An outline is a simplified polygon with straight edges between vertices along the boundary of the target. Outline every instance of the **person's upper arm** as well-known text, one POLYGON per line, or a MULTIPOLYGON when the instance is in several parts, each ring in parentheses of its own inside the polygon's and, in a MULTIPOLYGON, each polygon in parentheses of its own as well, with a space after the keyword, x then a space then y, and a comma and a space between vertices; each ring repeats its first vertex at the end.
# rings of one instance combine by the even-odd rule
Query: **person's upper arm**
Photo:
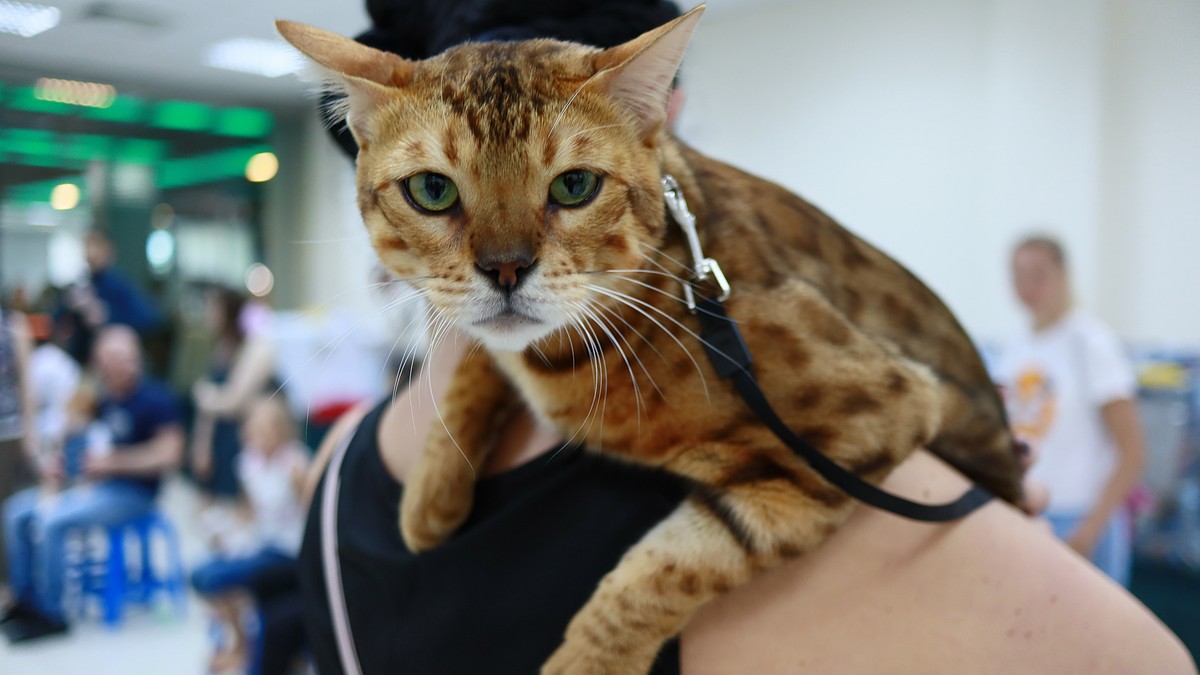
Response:
POLYGON ((274 350, 270 342, 263 338, 250 338, 243 345, 233 365, 227 384, 219 389, 217 407, 221 412, 226 414, 238 411, 262 390, 273 374, 275 361, 274 350))
POLYGON ((302 501, 305 505, 309 504, 335 448, 348 434, 353 433, 359 423, 370 409, 370 403, 363 403, 343 415, 337 420, 324 437, 316 453, 308 467, 301 495, 302 501))
POLYGON ((1083 341, 1084 350, 1083 354, 1088 401, 1097 407, 1102 407, 1111 402, 1123 400, 1132 400, 1136 395, 1136 378, 1132 365, 1116 335, 1103 326, 1096 325, 1083 341))
POLYGON ((163 390, 155 397, 153 412, 154 435, 152 440, 164 455, 163 460, 166 470, 172 470, 178 466, 182 460, 185 438, 182 420, 182 415, 178 402, 170 392, 163 390))

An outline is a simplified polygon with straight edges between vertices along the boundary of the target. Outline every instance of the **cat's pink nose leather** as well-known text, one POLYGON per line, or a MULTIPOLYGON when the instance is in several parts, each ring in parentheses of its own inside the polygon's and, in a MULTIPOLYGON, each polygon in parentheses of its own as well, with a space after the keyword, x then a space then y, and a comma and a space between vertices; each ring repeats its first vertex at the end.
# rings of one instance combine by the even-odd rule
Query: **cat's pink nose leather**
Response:
POLYGON ((523 279, 520 273, 529 269, 533 262, 523 258, 512 261, 486 261, 477 263, 478 268, 495 283, 499 289, 508 292, 513 292, 523 279))

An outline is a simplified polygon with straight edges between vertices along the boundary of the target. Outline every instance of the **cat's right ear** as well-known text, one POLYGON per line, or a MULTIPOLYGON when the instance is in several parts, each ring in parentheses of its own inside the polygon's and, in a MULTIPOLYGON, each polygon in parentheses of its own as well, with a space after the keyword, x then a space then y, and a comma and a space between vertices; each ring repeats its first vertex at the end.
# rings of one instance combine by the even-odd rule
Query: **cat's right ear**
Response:
POLYGON ((360 147, 371 135, 366 113, 370 107, 411 80, 416 63, 394 54, 377 50, 335 33, 296 22, 277 20, 275 25, 279 33, 298 50, 322 67, 326 80, 338 91, 345 94, 344 101, 331 111, 334 123, 344 116, 360 147))

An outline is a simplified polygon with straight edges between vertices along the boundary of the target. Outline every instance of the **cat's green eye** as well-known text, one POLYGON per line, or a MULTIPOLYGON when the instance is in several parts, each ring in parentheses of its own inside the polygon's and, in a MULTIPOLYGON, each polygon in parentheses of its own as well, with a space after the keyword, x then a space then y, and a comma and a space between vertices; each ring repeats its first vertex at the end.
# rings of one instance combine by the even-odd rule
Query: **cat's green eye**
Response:
POLYGON ((422 172, 413 175, 403 181, 403 186, 411 202, 420 209, 435 213, 445 211, 457 204, 459 195, 456 185, 450 178, 440 174, 429 172, 422 172))
POLYGON ((592 198, 597 191, 600 184, 600 177, 591 171, 576 169, 564 173, 555 178, 550 186, 549 193, 550 200, 556 204, 569 207, 580 206, 592 198))

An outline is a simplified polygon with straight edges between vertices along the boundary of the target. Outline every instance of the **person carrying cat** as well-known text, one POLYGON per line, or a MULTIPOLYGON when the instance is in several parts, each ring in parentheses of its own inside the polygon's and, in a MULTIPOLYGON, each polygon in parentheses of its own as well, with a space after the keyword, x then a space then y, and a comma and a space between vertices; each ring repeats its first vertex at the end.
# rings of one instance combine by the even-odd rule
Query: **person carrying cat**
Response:
MULTIPOLYGON (((317 661, 332 672, 383 672, 400 664, 418 672, 532 672, 630 672, 681 667, 659 641, 682 629, 684 672, 745 672, 749 658, 778 658, 781 650, 759 650, 717 668, 718 655, 689 663, 687 633, 711 608, 773 575, 750 581, 745 566, 813 564, 859 519, 872 517, 820 483, 745 422, 732 420, 728 394, 713 388, 723 405, 701 406, 702 365, 671 355, 686 368, 670 375, 670 393, 695 402, 683 427, 636 407, 665 404, 650 394, 656 362, 629 362, 619 342, 628 329, 648 344, 688 349, 648 311, 690 333, 678 306, 654 304, 635 285, 666 292, 665 281, 585 288, 613 299, 635 300, 647 311, 624 313, 581 294, 579 333, 517 352, 555 329, 550 316, 576 279, 550 280, 595 263, 603 271, 645 256, 672 279, 667 263, 687 256, 675 234, 663 244, 662 167, 651 166, 655 146, 693 204, 713 247, 746 293, 729 302, 731 314, 758 319, 744 331, 753 352, 783 359, 761 373, 767 390, 792 396, 808 412, 831 404, 830 416, 874 421, 803 432, 857 463, 857 470, 899 492, 921 487, 903 482, 912 465, 957 476, 918 446, 928 444, 1015 502, 1019 486, 1002 412, 976 354, 934 297, 901 269, 797 199, 658 136, 666 117, 666 91, 698 11, 604 52, 544 41, 469 45, 417 64, 295 23, 279 25, 286 38, 342 78, 351 92, 349 122, 359 149, 360 204, 384 262, 394 271, 458 264, 454 242, 471 244, 478 269, 427 276, 431 302, 486 344, 495 363, 470 349, 426 370, 430 382, 445 383, 447 365, 459 368, 442 403, 453 407, 442 423, 458 455, 413 454, 417 442, 398 435, 392 403, 375 408, 352 435, 343 427, 333 435, 342 442, 311 510, 301 572, 317 611, 310 616, 317 661), (670 475, 629 473, 606 484, 609 461, 565 447, 537 461, 549 442, 522 412, 507 420, 520 426, 492 442, 514 401, 495 367, 502 368, 543 420, 560 421, 556 437, 596 409, 554 373, 575 372, 581 364, 604 399, 598 431, 580 426, 586 445, 643 462, 656 447, 670 475), (750 193, 761 204, 789 205, 818 240, 802 255, 803 241, 774 242, 741 200, 750 193), (405 545, 394 533, 394 506, 445 468, 460 476, 416 500, 419 530, 405 512, 405 545), (523 238, 520 199, 543 197, 549 240, 530 230, 529 252, 503 248, 523 238), (657 496, 662 522, 622 518, 626 490, 657 496), (542 175, 536 161, 552 164, 563 153, 593 157, 591 166, 542 175), (621 549, 605 543, 654 526, 605 577, 621 549), (605 580, 577 616, 579 589, 594 587, 597 571, 605 580), (806 390, 791 390, 817 362, 826 366, 806 390), (903 292, 876 306, 873 285, 903 292), (633 253, 648 240, 671 248, 672 252, 633 253), (489 223, 513 228, 503 237, 478 224, 481 211, 489 223), (639 421, 659 443, 647 443, 630 429, 639 421), (560 578, 580 570, 592 578, 591 585, 560 578), (647 339, 631 321, 663 329, 647 339), (903 355, 940 366, 936 376, 903 355), (879 438, 885 448, 914 454, 879 457, 879 438), (488 480, 485 467, 512 468, 488 480), (588 311, 610 312, 625 328, 588 311), (634 367, 645 372, 642 400, 634 367), (991 453, 991 468, 970 460, 991 453), (627 365, 631 388, 616 379, 627 365), (603 245, 588 243, 602 225, 603 245), (565 469, 553 462, 584 457, 565 469), (644 620, 641 636, 625 630, 644 620), (715 568, 729 560, 730 577, 715 568), (561 139, 553 134, 567 116, 561 139)), ((990 515, 988 536, 1025 520, 1017 513, 993 503, 948 531, 957 534, 990 515)), ((846 607, 861 584, 848 563, 837 570, 846 607)), ((952 625, 956 643, 975 632, 992 617, 979 614, 952 625)), ((980 638, 970 656, 996 664, 998 643, 980 638)), ((868 604, 906 587, 891 579, 868 604)), ((435 344, 453 331, 444 320, 436 326, 435 344)), ((902 541, 890 527, 869 540, 902 541)), ((1014 610, 1019 616, 1040 594, 1030 592, 1014 610)), ((1012 568, 1013 560, 995 554, 986 561, 1012 568)), ((859 555, 869 570, 881 555, 859 555)), ((1133 631, 1152 642, 1153 626, 1133 631)), ((1033 671, 1017 658, 1009 669, 1033 671)), ((796 663, 798 651, 773 664, 796 663)), ((821 615, 837 609, 819 601, 821 615)))

